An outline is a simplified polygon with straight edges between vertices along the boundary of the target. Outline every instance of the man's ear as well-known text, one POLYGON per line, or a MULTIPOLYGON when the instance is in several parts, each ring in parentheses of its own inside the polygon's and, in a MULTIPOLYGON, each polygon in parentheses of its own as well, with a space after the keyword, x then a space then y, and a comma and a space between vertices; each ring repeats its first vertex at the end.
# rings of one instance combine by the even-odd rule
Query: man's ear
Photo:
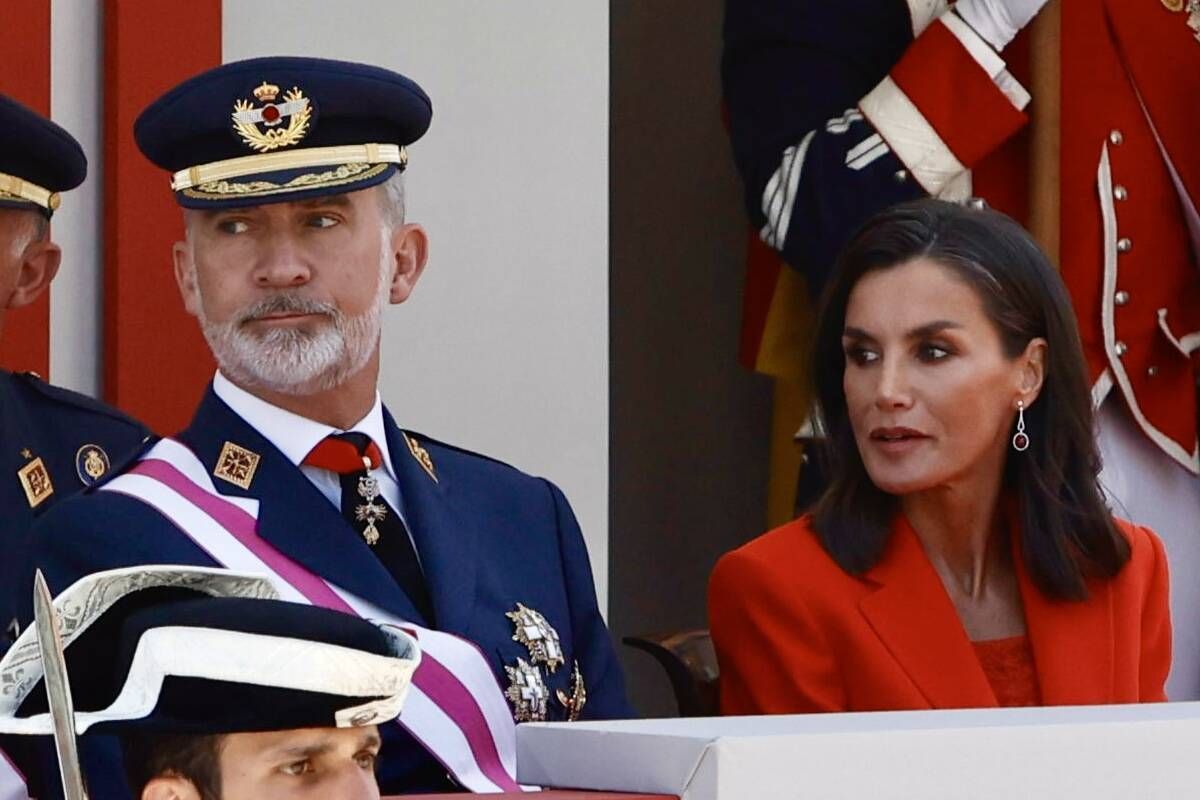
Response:
POLYGON ((148 782, 141 793, 140 800, 202 800, 201 794, 190 780, 177 776, 161 776, 153 779, 148 782))
POLYGON ((389 303, 396 304, 404 302, 410 295, 423 272, 428 256, 428 236, 420 224, 411 223, 400 226, 393 231, 389 241, 394 262, 389 295, 389 303))
POLYGON ((13 290, 8 299, 7 308, 13 309, 31 304, 44 293, 57 273, 61 262, 61 249, 47 238, 29 243, 23 252, 16 282, 13 290))
POLYGON ((186 309, 192 316, 200 317, 201 303, 196 274, 193 245, 186 241, 178 241, 174 243, 172 251, 175 277, 186 309))

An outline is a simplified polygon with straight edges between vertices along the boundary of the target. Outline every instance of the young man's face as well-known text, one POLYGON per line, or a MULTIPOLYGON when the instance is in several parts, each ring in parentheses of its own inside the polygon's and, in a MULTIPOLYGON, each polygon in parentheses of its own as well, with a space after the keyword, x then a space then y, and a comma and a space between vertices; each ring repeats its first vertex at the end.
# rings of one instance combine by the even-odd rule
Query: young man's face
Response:
POLYGON ((375 766, 381 743, 377 727, 341 729, 326 728, 293 730, 280 732, 231 734, 223 738, 219 760, 223 800, 372 800, 379 800, 380 795, 375 775, 375 766))

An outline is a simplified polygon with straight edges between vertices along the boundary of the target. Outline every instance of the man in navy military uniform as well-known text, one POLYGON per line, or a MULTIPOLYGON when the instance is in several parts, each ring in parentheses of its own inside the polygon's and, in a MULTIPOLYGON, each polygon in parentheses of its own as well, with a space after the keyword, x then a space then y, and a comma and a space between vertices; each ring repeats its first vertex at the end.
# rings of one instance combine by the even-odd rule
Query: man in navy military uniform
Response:
MULTIPOLYGON (((432 105, 420 87, 402 75, 366 65, 301 58, 264 58, 224 65, 183 83, 151 105, 136 122, 135 136, 146 157, 169 171, 188 233, 174 248, 175 272, 185 305, 197 318, 220 367, 192 422, 176 442, 162 441, 126 473, 61 506, 34 531, 34 560, 57 590, 90 571, 140 563, 234 564, 239 557, 291 575, 304 598, 337 606, 346 596, 367 609, 467 640, 477 646, 491 690, 511 731, 511 720, 629 717, 620 667, 598 608, 589 560, 577 522, 563 494, 552 484, 489 458, 401 429, 379 399, 380 315, 385 305, 405 302, 423 272, 428 244, 423 228, 404 219, 405 147, 426 132, 432 105)), ((389 725, 379 781, 384 792, 446 788, 451 751, 434 760, 409 734, 389 725)), ((465 734, 480 764, 491 757, 465 734)))
MULTIPOLYGON (((128 458, 149 433, 134 420, 85 396, 51 386, 34 374, 13 374, 0 369, 0 527, 7 570, 21 562, 15 551, 36 519, 63 499, 104 477, 114 459, 128 458)), ((5 96, 0 95, 0 336, 7 311, 31 304, 43 294, 59 269, 61 249, 48 238, 49 219, 61 200, 59 193, 77 187, 86 177, 87 161, 80 146, 65 130, 5 96)), ((11 591, 20 577, 3 573, 0 588, 0 623, 7 629, 0 650, 14 638, 17 600, 11 591)))
MULTIPOLYGON (((135 421, 91 398, 50 385, 33 373, 16 374, 0 369, 0 540, 5 554, 0 572, 0 622, 4 627, 0 650, 5 649, 18 635, 17 611, 29 598, 15 593, 17 587, 27 585, 29 578, 18 571, 27 563, 23 548, 34 522, 61 501, 104 477, 113 461, 130 457, 149 433, 135 421)), ((12 99, 0 95, 0 336, 8 310, 26 306, 42 296, 60 268, 61 249, 49 239, 49 219, 60 204, 60 193, 77 187, 86 177, 87 161, 78 143, 63 129, 12 99)), ((37 771, 19 742, 5 740, 4 747, 35 783, 37 771)))

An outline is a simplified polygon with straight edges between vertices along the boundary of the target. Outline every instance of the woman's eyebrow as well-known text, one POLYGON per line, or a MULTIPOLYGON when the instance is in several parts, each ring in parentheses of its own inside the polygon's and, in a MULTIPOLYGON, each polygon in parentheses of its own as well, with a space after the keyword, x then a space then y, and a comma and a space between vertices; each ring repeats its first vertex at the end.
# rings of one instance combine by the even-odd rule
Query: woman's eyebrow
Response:
POLYGON ((863 329, 852 326, 846 326, 843 331, 843 338, 855 340, 869 340, 874 341, 875 337, 863 329))
POLYGON ((907 337, 911 339, 916 339, 929 337, 948 329, 960 329, 964 327, 961 323, 949 320, 938 320, 919 326, 909 331, 907 337))
MULTIPOLYGON (((919 339, 929 337, 948 329, 961 329, 965 327, 960 323, 950 320, 936 320, 916 327, 907 332, 906 339, 919 339)), ((853 326, 846 326, 843 331, 843 339, 862 340, 876 341, 876 337, 866 330, 853 326)))

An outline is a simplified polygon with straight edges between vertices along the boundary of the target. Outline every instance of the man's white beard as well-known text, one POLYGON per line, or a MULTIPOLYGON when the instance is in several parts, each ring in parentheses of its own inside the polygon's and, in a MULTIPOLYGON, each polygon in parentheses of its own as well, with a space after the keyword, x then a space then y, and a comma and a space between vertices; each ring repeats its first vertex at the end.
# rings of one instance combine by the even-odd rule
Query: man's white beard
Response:
POLYGON ((284 290, 242 309, 227 322, 212 322, 205 315, 201 296, 199 319, 203 333, 223 373, 233 382, 246 387, 258 387, 284 394, 302 396, 336 388, 365 367, 380 340, 382 310, 389 300, 392 256, 385 231, 375 302, 361 315, 348 317, 334 305, 305 298, 300 292, 284 290), (267 315, 280 313, 323 314, 330 320, 314 332, 294 328, 276 328, 255 334, 244 323, 267 315))

